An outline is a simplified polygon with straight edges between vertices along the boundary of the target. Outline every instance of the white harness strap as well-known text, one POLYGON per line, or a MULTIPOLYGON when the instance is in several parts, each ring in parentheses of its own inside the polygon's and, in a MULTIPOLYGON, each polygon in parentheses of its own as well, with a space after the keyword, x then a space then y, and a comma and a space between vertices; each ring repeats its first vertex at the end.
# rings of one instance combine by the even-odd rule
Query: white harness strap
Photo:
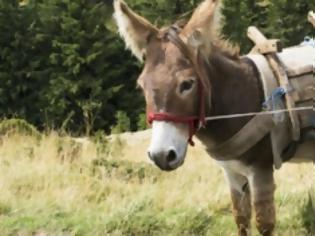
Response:
MULTIPOLYGON (((281 59, 286 67, 287 74, 291 77, 289 78, 292 88, 292 95, 296 97, 295 101, 297 108, 301 106, 312 105, 311 103, 315 96, 315 92, 311 89, 315 87, 315 79, 314 75, 315 61, 315 48, 308 46, 298 46, 296 47, 288 48, 278 55, 281 59)), ((282 151, 287 148, 293 140, 291 135, 292 129, 291 122, 289 116, 285 115, 283 121, 276 124, 271 132, 272 149, 273 151, 274 165, 277 170, 282 166, 282 151)), ((267 99, 279 85, 269 64, 265 57, 259 54, 251 54, 246 56, 251 59, 255 63, 257 68, 259 71, 264 90, 265 99, 267 99)), ((299 120, 301 121, 301 128, 312 126, 309 121, 313 111, 310 110, 306 112, 300 112, 296 111, 299 116, 299 120)))
MULTIPOLYGON (((289 127, 290 121, 288 116, 285 116, 283 122, 279 122, 276 126, 274 126, 270 133, 271 137, 271 142, 273 154, 275 168, 277 169, 281 168, 282 162, 281 154, 283 149, 289 145, 291 141, 291 135, 290 130, 286 128, 289 127)), ((265 100, 266 100, 271 96, 273 92, 279 85, 277 81, 274 76, 272 69, 271 69, 267 60, 263 55, 259 54, 251 54, 246 56, 252 60, 255 64, 260 74, 260 78, 263 85, 265 100)))

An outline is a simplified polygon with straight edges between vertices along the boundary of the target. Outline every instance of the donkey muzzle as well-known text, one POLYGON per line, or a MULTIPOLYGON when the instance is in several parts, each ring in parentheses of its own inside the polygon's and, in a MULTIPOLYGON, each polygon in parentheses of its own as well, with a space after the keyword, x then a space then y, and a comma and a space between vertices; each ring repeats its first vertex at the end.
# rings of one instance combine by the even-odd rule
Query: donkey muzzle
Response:
POLYGON ((149 157, 161 170, 166 171, 171 171, 177 168, 180 163, 180 161, 178 158, 178 156, 175 150, 171 149, 169 149, 169 150, 161 152, 150 152, 149 150, 148 155, 149 157))

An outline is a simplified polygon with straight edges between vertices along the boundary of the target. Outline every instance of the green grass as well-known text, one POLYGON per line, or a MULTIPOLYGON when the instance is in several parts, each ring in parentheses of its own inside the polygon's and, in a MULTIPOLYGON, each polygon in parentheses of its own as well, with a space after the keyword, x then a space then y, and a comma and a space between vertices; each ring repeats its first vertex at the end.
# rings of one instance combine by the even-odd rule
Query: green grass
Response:
MULTIPOLYGON (((143 136, 127 134, 109 141, 99 137, 92 142, 82 141, 75 141, 69 137, 61 137, 55 133, 44 135, 39 139, 28 133, 12 133, 1 137, 0 143, 0 235, 136 235, 236 235, 236 228, 233 220, 228 189, 220 169, 202 150, 200 146, 190 150, 185 165, 173 173, 164 173, 148 163, 144 153, 148 143, 147 134, 143 136)), ((276 174, 278 188, 276 195, 278 219, 277 235, 315 235, 315 226, 314 189, 315 175, 313 165, 288 165, 276 174)), ((257 232, 253 226, 253 233, 257 236, 257 232)))

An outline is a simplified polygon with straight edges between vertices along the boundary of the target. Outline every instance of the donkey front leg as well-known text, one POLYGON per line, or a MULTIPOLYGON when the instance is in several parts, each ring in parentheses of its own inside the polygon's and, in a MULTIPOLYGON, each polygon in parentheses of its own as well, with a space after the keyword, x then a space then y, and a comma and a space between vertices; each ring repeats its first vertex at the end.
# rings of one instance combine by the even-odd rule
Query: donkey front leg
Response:
POLYGON ((250 236, 251 208, 251 203, 250 192, 248 183, 247 178, 241 175, 231 172, 225 171, 230 187, 231 195, 233 206, 233 213, 238 229, 238 236, 250 236))
POLYGON ((273 168, 269 169, 255 169, 252 176, 249 179, 250 187, 251 191, 251 195, 253 199, 253 204, 255 209, 256 215, 256 224, 257 228, 261 235, 266 236, 274 235, 273 233, 275 226, 276 217, 274 199, 274 195, 275 187, 273 175, 273 168))

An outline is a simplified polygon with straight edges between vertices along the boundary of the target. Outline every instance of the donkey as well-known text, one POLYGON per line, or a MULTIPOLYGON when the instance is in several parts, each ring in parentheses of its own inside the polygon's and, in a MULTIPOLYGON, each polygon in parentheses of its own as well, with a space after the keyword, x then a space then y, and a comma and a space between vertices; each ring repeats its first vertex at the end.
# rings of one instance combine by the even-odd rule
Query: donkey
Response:
MULTIPOLYGON (((184 163, 188 143, 193 144, 192 137, 196 134, 197 138, 204 144, 210 156, 214 157, 223 169, 229 184, 233 206, 233 212, 238 229, 238 235, 249 235, 252 207, 255 211, 257 229, 263 235, 273 235, 276 217, 274 198, 275 185, 273 174, 273 155, 271 146, 270 135, 266 135, 262 138, 246 152, 231 160, 223 160, 212 155, 213 148, 219 146, 239 131, 250 121, 252 117, 243 117, 205 122, 205 117, 218 115, 257 112, 261 111, 264 99, 263 88, 255 65, 248 60, 241 57, 233 50, 220 40, 216 28, 218 16, 219 0, 206 0, 196 9, 191 18, 183 27, 173 26, 167 29, 159 29, 148 21, 131 10, 123 0, 114 0, 115 17, 119 31, 127 46, 140 61, 144 61, 144 68, 137 82, 144 92, 148 120, 152 125, 152 138, 148 153, 149 158, 161 169, 167 171, 175 170, 184 163)), ((233 152, 238 150, 224 150, 233 152)))

